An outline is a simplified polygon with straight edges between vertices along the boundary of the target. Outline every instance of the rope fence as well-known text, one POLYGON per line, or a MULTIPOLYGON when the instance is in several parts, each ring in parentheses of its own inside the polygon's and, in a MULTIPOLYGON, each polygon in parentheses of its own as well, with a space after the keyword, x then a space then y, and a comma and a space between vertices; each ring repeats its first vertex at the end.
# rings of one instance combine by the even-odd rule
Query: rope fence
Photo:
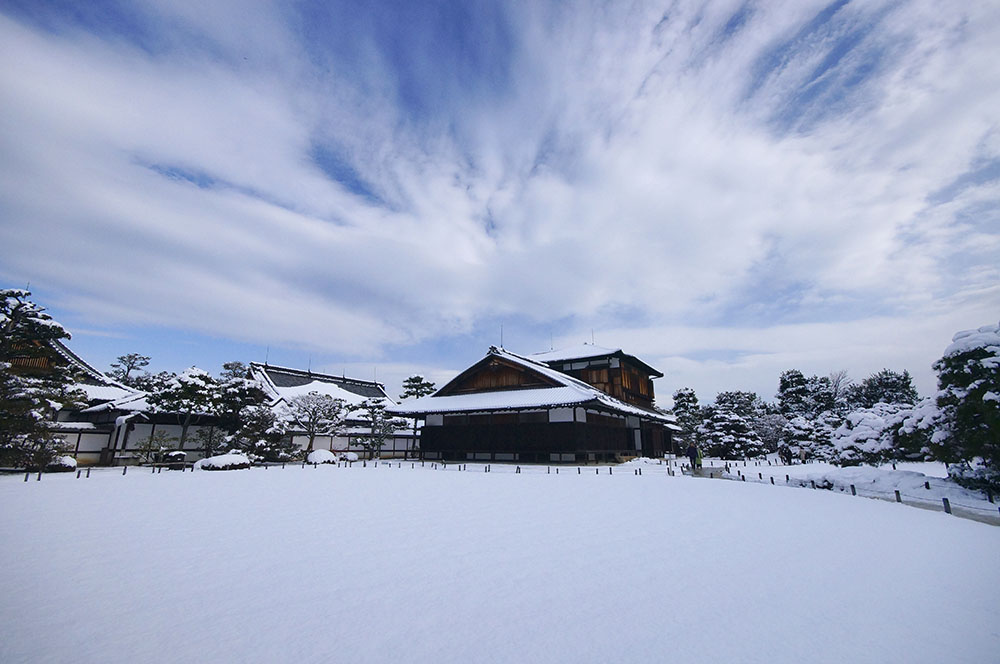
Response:
MULTIPOLYGON (((768 466, 775 468, 769 461, 746 460, 731 462, 706 459, 700 468, 692 470, 690 465, 674 459, 658 460, 657 464, 631 465, 546 466, 538 464, 482 463, 450 462, 419 460, 386 460, 374 459, 320 464, 304 462, 266 462, 253 466, 261 469, 294 467, 318 469, 321 464, 347 469, 417 470, 421 469, 439 472, 470 472, 489 473, 496 472, 521 475, 592 475, 647 477, 664 476, 673 477, 682 474, 712 479, 718 479, 801 488, 828 490, 860 497, 899 503, 918 508, 938 511, 994 525, 1000 525, 1000 507, 995 503, 993 494, 987 494, 988 499, 974 503, 954 498, 924 496, 910 492, 902 493, 899 489, 887 490, 853 484, 840 484, 827 481, 818 485, 815 479, 793 477, 786 473, 782 478, 762 469, 768 466), (762 470, 743 472, 759 466, 762 470)), ((194 464, 158 463, 148 465, 122 466, 121 476, 126 477, 130 468, 135 472, 142 472, 148 467, 150 474, 161 474, 164 469, 185 473, 189 468, 194 473, 194 464)), ((86 467, 75 470, 76 479, 90 479, 92 469, 104 474, 118 469, 86 467)), ((26 471, 23 482, 28 482, 32 475, 36 475, 36 482, 42 479, 42 472, 26 471)), ((928 481, 924 483, 924 490, 931 490, 928 481)))

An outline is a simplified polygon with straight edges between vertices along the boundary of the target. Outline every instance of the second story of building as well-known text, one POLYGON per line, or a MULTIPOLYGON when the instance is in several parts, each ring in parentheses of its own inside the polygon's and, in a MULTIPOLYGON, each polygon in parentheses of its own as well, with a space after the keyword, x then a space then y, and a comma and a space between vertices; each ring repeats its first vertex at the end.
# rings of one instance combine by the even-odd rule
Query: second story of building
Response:
POLYGON ((655 398, 653 383, 653 378, 661 378, 663 374, 636 357, 626 353, 621 349, 603 347, 591 344, 583 345, 535 354, 531 358, 585 382, 607 394, 627 403, 647 408, 652 407, 655 398))

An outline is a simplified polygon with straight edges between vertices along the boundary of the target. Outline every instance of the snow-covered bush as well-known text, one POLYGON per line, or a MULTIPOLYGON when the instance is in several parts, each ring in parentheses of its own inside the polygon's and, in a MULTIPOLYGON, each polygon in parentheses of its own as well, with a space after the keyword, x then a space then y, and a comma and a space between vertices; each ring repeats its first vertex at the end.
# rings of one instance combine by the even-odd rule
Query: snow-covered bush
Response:
POLYGON ((344 461, 354 462, 359 460, 359 455, 354 452, 349 451, 341 453, 341 457, 344 461))
POLYGON ((46 468, 46 472, 71 472, 77 469, 77 461, 73 456, 64 455, 55 458, 46 468))
POLYGON ((194 468, 200 470, 232 470, 245 469, 251 467, 251 462, 249 458, 243 454, 237 453, 228 453, 221 455, 215 456, 202 459, 195 463, 194 468))
POLYGON ((331 451, 323 449, 317 449, 309 453, 306 460, 308 464, 336 464, 339 460, 339 456, 331 451))
POLYGON ((859 409, 847 415, 842 425, 834 431, 831 440, 834 451, 832 461, 840 466, 850 466, 862 464, 878 465, 900 457, 895 445, 892 425, 899 422, 901 413, 908 410, 907 405, 895 403, 877 403, 872 407, 859 409))

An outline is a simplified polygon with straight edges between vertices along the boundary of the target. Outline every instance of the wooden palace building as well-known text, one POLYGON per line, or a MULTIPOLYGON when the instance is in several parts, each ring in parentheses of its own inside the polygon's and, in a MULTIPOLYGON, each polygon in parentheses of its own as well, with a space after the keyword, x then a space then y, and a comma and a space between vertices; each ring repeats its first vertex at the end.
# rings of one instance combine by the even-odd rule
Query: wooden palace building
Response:
POLYGON ((396 415, 424 420, 420 438, 421 453, 425 459, 551 463, 579 463, 613 461, 636 456, 659 457, 671 449, 671 432, 678 429, 674 417, 654 407, 653 379, 663 374, 623 350, 587 345, 525 357, 494 346, 486 356, 433 394, 389 408, 396 415))

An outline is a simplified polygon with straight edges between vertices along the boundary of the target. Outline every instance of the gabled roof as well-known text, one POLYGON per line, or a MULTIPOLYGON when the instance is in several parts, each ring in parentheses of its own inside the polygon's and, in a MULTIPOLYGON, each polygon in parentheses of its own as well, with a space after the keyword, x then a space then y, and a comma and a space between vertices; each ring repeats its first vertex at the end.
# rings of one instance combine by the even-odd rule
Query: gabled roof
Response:
POLYGON ((554 382, 555 386, 546 388, 503 390, 446 396, 438 396, 444 387, 433 395, 413 400, 387 409, 394 414, 413 417, 432 413, 469 412, 579 406, 585 406, 655 420, 673 427, 676 421, 674 417, 662 411, 644 408, 623 402, 578 379, 551 368, 546 364, 494 346, 489 349, 486 359, 498 357, 540 374, 554 382))
POLYGON ((72 351, 60 340, 55 339, 49 341, 49 345, 64 361, 78 371, 82 378, 76 385, 87 394, 88 401, 93 402, 97 401, 108 402, 131 397, 141 393, 137 390, 115 380, 98 370, 72 351))
POLYGON ((250 366, 251 378, 258 380, 272 399, 276 402, 313 392, 324 394, 336 399, 341 399, 350 405, 355 406, 368 398, 384 399, 393 404, 382 384, 372 381, 367 381, 252 362, 250 366))
POLYGON ((657 378, 664 376, 661 372, 634 356, 626 353, 621 349, 609 348, 584 343, 576 346, 533 354, 531 358, 537 361, 552 364, 576 360, 582 361, 606 357, 617 357, 642 369, 650 376, 657 378))

